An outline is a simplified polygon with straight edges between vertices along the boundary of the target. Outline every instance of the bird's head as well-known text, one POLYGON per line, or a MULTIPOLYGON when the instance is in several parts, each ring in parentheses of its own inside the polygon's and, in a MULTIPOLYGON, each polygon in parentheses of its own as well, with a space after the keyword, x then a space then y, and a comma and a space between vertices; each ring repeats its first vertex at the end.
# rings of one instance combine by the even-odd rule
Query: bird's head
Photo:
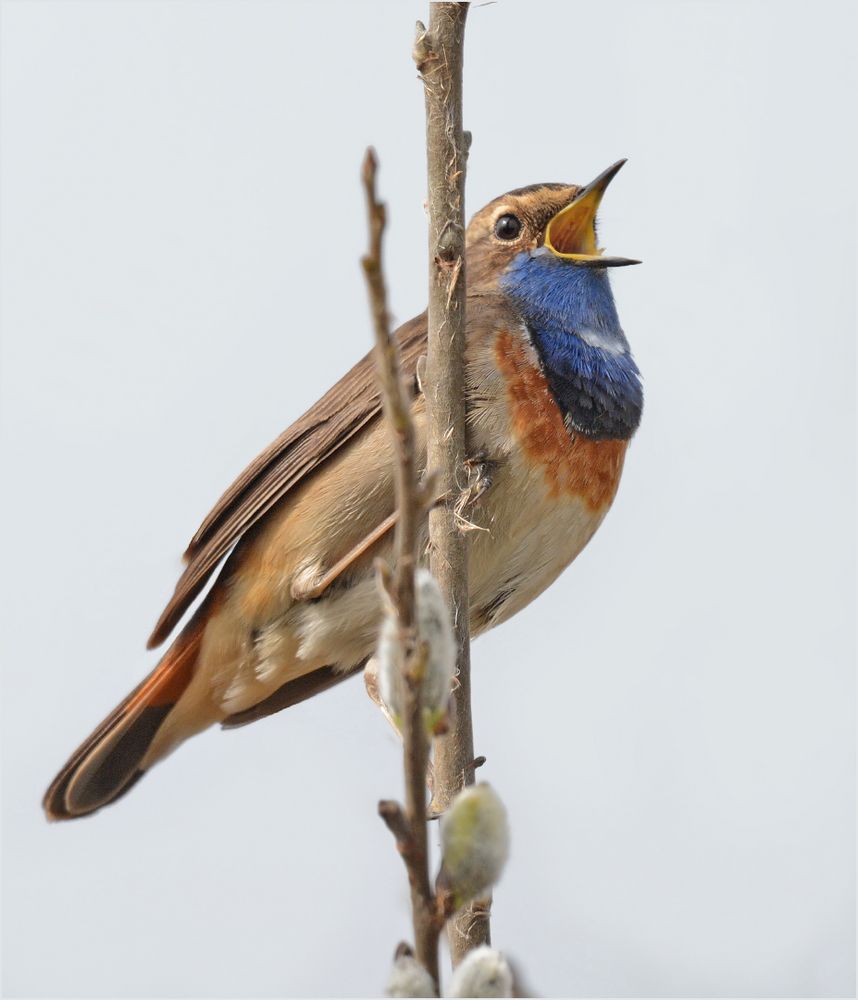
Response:
POLYGON ((471 288, 494 283, 521 254, 546 256, 553 261, 561 261, 568 267, 601 269, 640 263, 629 258, 605 255, 597 243, 596 214, 606 188, 626 161, 621 159, 584 187, 558 183, 537 184, 511 191, 492 201, 473 217, 467 229, 469 284, 471 288))
POLYGON ((625 161, 620 160, 587 185, 544 184, 518 189, 497 198, 474 216, 467 230, 467 277, 469 294, 501 293, 516 310, 539 354, 550 385, 571 426, 580 432, 595 438, 629 438, 639 424, 642 402, 640 376, 616 310, 606 269, 638 263, 635 259, 605 255, 596 241, 596 215, 604 192, 625 161))

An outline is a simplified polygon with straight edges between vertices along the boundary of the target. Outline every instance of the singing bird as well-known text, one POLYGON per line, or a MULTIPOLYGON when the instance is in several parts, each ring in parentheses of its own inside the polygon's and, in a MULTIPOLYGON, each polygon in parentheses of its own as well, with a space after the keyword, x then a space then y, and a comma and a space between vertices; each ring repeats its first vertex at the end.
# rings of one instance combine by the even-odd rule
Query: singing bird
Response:
MULTIPOLYGON (((229 728, 270 715, 322 691, 362 669, 374 651, 381 613, 373 560, 391 556, 394 502, 391 440, 382 418, 373 361, 368 354, 245 470, 220 499, 189 543, 185 569, 148 643, 151 649, 166 640, 223 561, 215 582, 155 668, 77 749, 49 787, 43 802, 48 818, 58 820, 85 816, 116 800, 183 741, 218 722, 229 728)), ((638 262, 605 255, 597 245, 596 214, 605 189, 625 161, 619 161, 585 187, 551 182, 520 188, 495 199, 473 217, 466 232, 467 315, 466 378, 468 456, 467 520, 478 529, 469 531, 471 631, 476 636, 508 619, 548 587, 582 550, 605 517, 617 490, 628 445, 643 411, 641 378, 619 321, 607 269, 638 262)), ((426 313, 406 322, 396 333, 411 394, 421 468, 425 466, 426 424, 419 363, 426 350, 426 313)))

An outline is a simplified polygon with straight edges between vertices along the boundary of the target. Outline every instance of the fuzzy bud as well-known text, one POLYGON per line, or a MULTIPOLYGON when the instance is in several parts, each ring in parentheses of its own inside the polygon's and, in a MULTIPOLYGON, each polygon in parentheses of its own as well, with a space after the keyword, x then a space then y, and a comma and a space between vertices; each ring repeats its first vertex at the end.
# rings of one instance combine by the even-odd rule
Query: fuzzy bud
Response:
POLYGON ((408 949, 400 949, 394 961, 386 988, 386 996, 400 998, 411 997, 415 998, 436 997, 434 982, 426 969, 422 966, 408 949))
POLYGON ((402 681, 403 661, 403 652, 395 609, 386 600, 375 658, 377 665, 375 691, 374 697, 386 709, 395 725, 399 728, 401 703, 400 693, 402 681))
MULTIPOLYGON (((415 575, 416 638, 418 643, 426 643, 427 655, 421 686, 421 702, 427 729, 430 734, 446 713, 450 697, 456 659, 456 647, 448 610, 438 584, 429 571, 421 568, 415 575)), ((404 707, 403 656, 396 615, 388 600, 386 605, 378 645, 378 694, 399 726, 404 707)))
POLYGON ((471 900, 486 894, 498 880, 508 857, 509 847, 509 830, 506 809, 494 790, 485 782, 463 790, 456 796, 441 822, 442 862, 438 886, 450 894, 455 908, 459 909, 471 900))
POLYGON ((507 998, 513 996, 513 973, 505 958, 498 952, 488 946, 484 945, 469 951, 454 971, 450 987, 452 998, 507 998))

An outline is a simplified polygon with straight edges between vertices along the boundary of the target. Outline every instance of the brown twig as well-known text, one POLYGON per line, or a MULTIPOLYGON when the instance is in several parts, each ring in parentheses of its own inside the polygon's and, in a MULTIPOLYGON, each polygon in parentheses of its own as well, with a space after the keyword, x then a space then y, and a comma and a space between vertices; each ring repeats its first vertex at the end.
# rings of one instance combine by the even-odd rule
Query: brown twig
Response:
MULTIPOLYGON (((449 732, 436 740, 433 810, 442 813, 463 786, 474 782, 469 640, 468 543, 457 518, 456 503, 463 487, 463 473, 466 456, 465 365, 465 312, 466 290, 464 204, 465 169, 470 136, 462 130, 462 62, 467 3, 431 2, 429 29, 418 23, 413 55, 424 84, 427 128, 429 255, 428 353, 424 389, 426 400, 428 432, 427 465, 438 472, 443 504, 436 505, 429 514, 431 568, 451 609, 458 649, 458 684, 454 692, 455 714, 449 732)), ((454 965, 470 949, 489 940, 489 909, 484 903, 465 909, 449 926, 450 947, 454 965)))
POLYGON ((381 581, 388 591, 397 619, 404 666, 402 729, 405 776, 405 810, 396 802, 384 801, 379 804, 380 815, 394 835, 407 870, 410 885, 416 958, 432 977, 437 989, 439 982, 438 941, 442 924, 436 913, 435 896, 429 879, 426 786, 429 745, 423 727, 420 685, 427 658, 426 645, 416 642, 414 573, 417 561, 420 523, 428 508, 429 487, 417 484, 415 435, 408 395, 401 376, 398 347, 391 334, 382 262, 382 241, 385 225, 385 209, 376 196, 377 163, 373 150, 367 150, 362 173, 368 211, 370 240, 368 254, 361 260, 368 284, 375 332, 376 360, 385 417, 395 443, 394 484, 398 517, 395 532, 395 565, 393 575, 382 572, 381 581))

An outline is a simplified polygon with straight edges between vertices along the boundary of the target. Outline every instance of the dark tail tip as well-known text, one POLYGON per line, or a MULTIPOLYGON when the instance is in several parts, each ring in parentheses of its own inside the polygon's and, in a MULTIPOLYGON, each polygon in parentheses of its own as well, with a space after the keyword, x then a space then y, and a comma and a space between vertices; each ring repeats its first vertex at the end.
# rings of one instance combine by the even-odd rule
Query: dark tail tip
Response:
POLYGON ((121 797, 138 781, 145 771, 141 766, 158 731, 191 682, 211 605, 209 599, 200 607, 192 620, 150 675, 141 682, 94 731, 72 755, 51 784, 43 800, 43 807, 49 820, 66 820, 88 815, 121 797))
POLYGON ((43 806, 48 820, 67 820, 89 815, 123 796, 145 773, 139 766, 158 729, 173 705, 146 706, 133 716, 118 719, 106 732, 94 734, 70 759, 51 784, 43 800, 43 806))

